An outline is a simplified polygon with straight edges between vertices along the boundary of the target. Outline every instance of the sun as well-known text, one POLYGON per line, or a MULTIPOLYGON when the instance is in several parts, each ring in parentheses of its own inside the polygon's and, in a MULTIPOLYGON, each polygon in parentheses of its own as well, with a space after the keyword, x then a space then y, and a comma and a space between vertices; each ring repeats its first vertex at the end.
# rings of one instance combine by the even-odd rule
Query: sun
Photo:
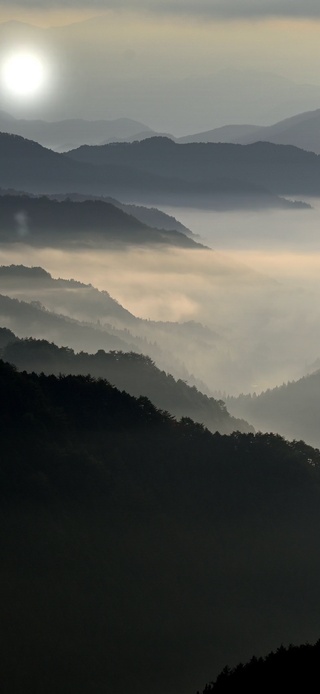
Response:
POLYGON ((27 52, 22 52, 10 55, 3 61, 2 68, 2 81, 5 88, 12 96, 23 98, 29 98, 37 96, 45 86, 46 82, 46 69, 42 60, 35 54, 27 52))

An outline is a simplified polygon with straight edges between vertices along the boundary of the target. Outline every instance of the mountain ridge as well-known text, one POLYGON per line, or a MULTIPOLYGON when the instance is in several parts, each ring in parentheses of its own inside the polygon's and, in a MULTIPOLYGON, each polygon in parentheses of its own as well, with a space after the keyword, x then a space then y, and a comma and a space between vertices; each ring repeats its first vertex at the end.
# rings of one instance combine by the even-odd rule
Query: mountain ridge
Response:
POLYGON ((134 119, 122 117, 108 120, 101 119, 89 120, 82 118, 66 118, 59 121, 52 121, 39 119, 31 120, 16 117, 5 111, 0 110, 0 131, 18 135, 27 139, 36 141, 43 146, 59 152, 85 144, 101 144, 103 140, 110 140, 130 138, 138 136, 143 132, 147 137, 155 131, 145 124, 134 119))
POLYGON ((70 348, 56 346, 46 340, 26 339, 19 339, 13 333, 7 334, 8 330, 0 327, 0 355, 3 360, 12 364, 22 371, 59 375, 90 375, 95 378, 103 378, 120 390, 136 397, 143 396, 148 397, 155 406, 162 410, 167 411, 179 418, 188 417, 205 426, 212 432, 218 431, 224 435, 237 431, 244 433, 254 433, 254 429, 247 422, 230 416, 223 402, 207 396, 194 387, 188 386, 182 379, 176 380, 172 376, 157 368, 156 364, 147 356, 132 352, 115 351, 107 352, 100 349, 95 355, 82 352, 77 354, 70 348))
POLYGON ((319 143, 320 135, 320 109, 314 109, 316 110, 299 113, 268 126, 244 125, 232 125, 224 126, 200 133, 179 138, 177 141, 181 143, 202 142, 225 142, 245 145, 260 141, 270 142, 274 144, 291 145, 320 155, 320 147, 319 143))
POLYGON ((20 240, 28 244, 40 246, 63 246, 76 242, 93 246, 101 244, 128 245, 152 245, 157 244, 196 249, 204 249, 203 245, 176 229, 163 229, 149 226, 144 222, 132 215, 132 208, 127 209, 120 204, 116 205, 104 199, 84 198, 79 201, 65 197, 58 199, 46 196, 0 195, 0 243, 14 243, 20 240))
POLYGON ((83 146, 66 154, 71 160, 94 165, 115 164, 125 166, 133 166, 135 162, 141 172, 154 176, 155 170, 162 176, 170 175, 177 177, 182 176, 198 190, 203 186, 203 192, 211 188, 212 193, 216 190, 227 191, 229 186, 233 192, 244 193, 248 181, 257 194, 270 191, 274 194, 319 193, 320 187, 320 160, 317 155, 290 145, 278 145, 262 141, 246 145, 227 143, 194 143, 180 144, 164 137, 153 137, 140 142, 128 143, 116 143, 109 145, 87 147, 83 146))
POLYGON ((313 446, 320 447, 320 419, 319 415, 320 403, 320 369, 295 381, 290 381, 275 388, 269 389, 257 395, 241 395, 236 398, 227 395, 226 402, 228 407, 235 416, 252 417, 252 422, 257 429, 272 431, 290 438, 307 440, 313 446))
POLYGON ((87 147, 60 154, 19 136, 0 133, 0 153, 4 165, 0 173, 0 187, 24 190, 28 193, 69 193, 71 188, 78 193, 82 193, 115 197, 123 202, 139 204, 175 204, 184 206, 207 207, 214 209, 266 208, 275 207, 285 208, 306 207, 304 203, 293 203, 278 196, 280 192, 314 192, 320 179, 320 163, 305 162, 306 153, 296 148, 292 148, 298 167, 294 168, 294 161, 286 156, 287 150, 280 147, 271 153, 264 143, 253 145, 179 145, 166 138, 150 138, 140 142, 87 147), (270 171, 264 171, 267 163, 270 171), (261 163, 262 153, 265 159, 261 163))

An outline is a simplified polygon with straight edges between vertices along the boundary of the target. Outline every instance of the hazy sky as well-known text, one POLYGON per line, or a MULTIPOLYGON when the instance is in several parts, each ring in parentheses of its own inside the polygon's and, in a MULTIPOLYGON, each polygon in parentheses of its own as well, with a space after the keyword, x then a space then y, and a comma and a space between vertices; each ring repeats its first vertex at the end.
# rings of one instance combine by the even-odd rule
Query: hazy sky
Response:
POLYGON ((118 0, 34 0, 15 2, 1 0, 0 5, 0 60, 4 60, 7 52, 17 51, 21 45, 36 51, 40 58, 50 63, 51 71, 55 76, 47 86, 42 99, 19 102, 0 93, 2 108, 17 116, 56 119, 68 117, 103 118, 132 117, 158 130, 178 135, 234 122, 250 122, 267 124, 302 111, 320 107, 320 54, 319 31, 320 7, 315 1, 277 0, 118 0), (33 33, 5 23, 13 19, 35 25, 39 28, 33 33))
MULTIPOLYGON (((64 10, 98 7, 100 9, 128 9, 132 11, 145 11, 163 14, 176 13, 180 15, 204 16, 228 18, 284 16, 311 17, 320 17, 320 9, 317 0, 306 0, 302 3, 298 0, 133 0, 28 0, 28 8, 44 9, 42 8, 55 9, 60 7, 64 10)), ((0 6, 4 8, 11 7, 25 8, 25 0, 2 0, 0 6)))

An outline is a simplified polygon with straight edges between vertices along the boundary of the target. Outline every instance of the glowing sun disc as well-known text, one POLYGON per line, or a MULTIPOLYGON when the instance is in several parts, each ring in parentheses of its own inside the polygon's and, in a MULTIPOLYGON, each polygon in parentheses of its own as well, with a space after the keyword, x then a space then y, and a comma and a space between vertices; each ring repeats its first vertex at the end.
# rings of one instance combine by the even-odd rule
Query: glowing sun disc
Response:
POLYGON ((11 56, 5 60, 2 69, 3 82, 7 90, 13 94, 20 97, 32 96, 38 93, 45 83, 45 69, 41 60, 36 56, 29 53, 20 53, 11 56))

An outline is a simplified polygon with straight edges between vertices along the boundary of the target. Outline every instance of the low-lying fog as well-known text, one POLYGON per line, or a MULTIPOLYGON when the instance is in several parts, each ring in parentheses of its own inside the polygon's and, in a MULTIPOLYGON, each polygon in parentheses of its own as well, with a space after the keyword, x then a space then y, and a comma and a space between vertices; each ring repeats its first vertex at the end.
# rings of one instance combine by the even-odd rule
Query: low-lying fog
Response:
POLYGON ((304 375, 320 355, 320 200, 312 200, 313 210, 259 212, 226 212, 220 213, 189 209, 166 208, 214 250, 192 250, 137 248, 122 250, 98 250, 87 249, 64 251, 33 248, 20 244, 0 248, 0 264, 19 263, 42 266, 55 277, 74 278, 106 290, 135 315, 153 320, 170 321, 198 321, 211 327, 217 336, 216 350, 206 352, 205 357, 191 344, 185 345, 185 354, 180 355, 189 370, 204 381, 213 392, 218 390, 232 394, 261 390, 304 375))

